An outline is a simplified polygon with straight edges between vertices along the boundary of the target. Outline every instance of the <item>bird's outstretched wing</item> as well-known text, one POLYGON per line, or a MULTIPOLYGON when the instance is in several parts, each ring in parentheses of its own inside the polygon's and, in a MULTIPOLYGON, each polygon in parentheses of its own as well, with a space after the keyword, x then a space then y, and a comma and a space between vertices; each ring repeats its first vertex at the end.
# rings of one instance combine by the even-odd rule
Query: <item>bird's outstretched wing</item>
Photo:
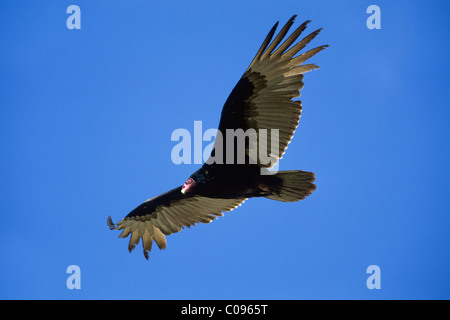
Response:
POLYGON ((146 201, 133 210, 124 218, 115 225, 108 216, 108 224, 112 230, 123 230, 119 237, 124 238, 131 234, 128 248, 131 253, 142 237, 144 256, 148 259, 148 253, 151 249, 154 240, 160 249, 166 249, 166 240, 165 235, 169 235, 180 231, 183 227, 189 227, 198 223, 208 223, 219 216, 223 216, 222 212, 231 211, 245 201, 245 198, 235 199, 229 199, 211 198, 189 194, 185 195, 181 193, 181 186, 170 191, 146 201))
MULTIPOLYGON (((222 147, 224 160, 226 151, 226 129, 241 129, 245 132, 249 129, 254 129, 258 135, 258 142, 261 138, 259 129, 266 129, 266 144, 258 143, 258 154, 263 154, 266 159, 263 163, 260 158, 252 160, 264 167, 269 167, 275 164, 283 155, 298 125, 302 108, 301 101, 292 100, 300 96, 300 90, 303 86, 303 73, 319 68, 313 64, 304 64, 305 61, 324 49, 327 45, 320 46, 301 54, 297 55, 322 29, 316 30, 291 47, 310 21, 306 21, 295 30, 286 40, 282 42, 293 23, 296 16, 294 15, 281 30, 272 42, 271 41, 279 22, 274 25, 246 71, 232 91, 224 105, 218 129, 223 136, 223 145, 217 146, 217 138, 214 148, 222 147), (278 139, 278 148, 274 147, 272 152, 272 139, 278 139), (278 129, 278 136, 276 130, 270 129, 278 129)), ((246 156, 252 157, 246 145, 246 156)))

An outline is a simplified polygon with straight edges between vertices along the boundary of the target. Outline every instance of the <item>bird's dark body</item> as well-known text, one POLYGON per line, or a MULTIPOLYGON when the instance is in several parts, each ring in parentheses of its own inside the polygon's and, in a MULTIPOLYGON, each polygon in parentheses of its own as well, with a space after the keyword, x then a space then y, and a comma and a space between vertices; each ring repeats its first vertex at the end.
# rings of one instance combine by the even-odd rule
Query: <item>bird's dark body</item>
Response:
POLYGON ((243 197, 247 198, 267 196, 269 190, 269 186, 276 187, 277 183, 280 179, 273 175, 261 175, 261 166, 250 164, 236 164, 232 165, 220 164, 213 164, 211 165, 205 164, 197 171, 190 176, 195 179, 205 179, 205 183, 198 186, 195 192, 200 195, 215 198, 230 198, 243 197))
MULTIPOLYGON (((276 192, 278 187, 283 182, 275 175, 260 175, 261 168, 256 165, 223 165, 215 164, 211 165, 205 164, 190 176, 199 181, 195 194, 211 198, 232 199, 239 197, 249 198, 256 197, 263 197, 268 195, 269 191, 276 192)), ((128 214, 128 217, 137 217, 145 215, 148 212, 152 212, 161 206, 170 206, 175 196, 182 198, 194 197, 194 193, 182 194, 180 186, 147 201, 138 206, 128 214)))

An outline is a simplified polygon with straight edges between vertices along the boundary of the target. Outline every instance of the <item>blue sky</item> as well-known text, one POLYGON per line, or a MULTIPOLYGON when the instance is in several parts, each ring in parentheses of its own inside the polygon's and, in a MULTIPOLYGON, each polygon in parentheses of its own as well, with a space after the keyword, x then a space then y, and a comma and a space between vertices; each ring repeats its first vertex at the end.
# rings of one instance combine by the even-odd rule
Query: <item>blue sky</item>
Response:
POLYGON ((448 52, 449 4, 445 1, 245 1, 73 1, 2 1, 0 8, 0 69, 1 123, 0 192, 2 231, 0 235, 0 299, 450 299, 449 183, 450 89, 448 52), (283 203, 265 199, 250 199, 242 206, 210 224, 201 224, 168 237, 167 250, 154 249, 145 261, 140 246, 130 255, 125 241, 105 225, 109 214, 116 222, 143 201, 182 184, 199 165, 176 165, 171 162, 172 132, 180 127, 193 131, 194 121, 202 121, 203 129, 216 128, 224 101, 250 62, 270 28, 278 20, 283 24, 294 14, 299 14, 295 26, 310 18, 309 31, 325 28, 309 48, 327 43, 331 46, 311 60, 322 68, 306 75, 302 92, 303 112, 296 134, 280 164, 280 170, 299 169, 316 172, 317 189, 310 197, 298 203, 283 203), (66 8, 73 3, 81 8, 81 30, 68 30, 66 8), (368 30, 366 8, 373 3, 381 8, 381 30, 368 30), (77 264, 81 271, 81 289, 68 290, 66 267, 77 264), (381 270, 381 289, 368 290, 366 268, 376 264, 381 270))

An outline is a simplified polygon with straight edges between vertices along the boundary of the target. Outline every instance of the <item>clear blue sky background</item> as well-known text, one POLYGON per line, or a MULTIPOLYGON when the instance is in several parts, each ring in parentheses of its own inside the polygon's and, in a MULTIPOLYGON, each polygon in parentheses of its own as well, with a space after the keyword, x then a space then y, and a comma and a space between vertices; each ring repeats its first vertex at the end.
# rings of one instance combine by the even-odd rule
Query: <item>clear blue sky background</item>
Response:
POLYGON ((435 299, 450 298, 449 181, 450 102, 449 95, 449 1, 148 1, 72 1, 2 1, 0 7, 0 141, 1 145, 0 174, 1 231, 0 236, 0 299, 435 299), (251 199, 236 210, 207 225, 201 224, 168 237, 168 249, 152 251, 149 262, 144 259, 140 246, 130 255, 125 241, 105 225, 109 214, 116 222, 143 201, 183 183, 200 165, 173 165, 169 154, 176 143, 170 140, 172 131, 180 127, 193 131, 194 120, 203 120, 203 130, 217 127, 223 103, 253 57, 270 28, 278 20, 285 22, 294 14, 298 14, 296 25, 311 18, 310 31, 325 27, 312 45, 330 44, 329 48, 311 60, 322 68, 306 75, 302 98, 304 109, 298 130, 280 165, 280 170, 299 169, 316 172, 317 190, 307 200, 288 204, 265 199, 251 199), (81 268, 81 290, 66 289, 66 268, 73 263, 81 268), (373 3, 381 7, 381 31, 366 28, 367 7, 373 3), (67 7, 73 3, 81 7, 81 30, 66 29, 67 7), (381 290, 368 290, 366 267, 377 264, 381 270, 381 290))

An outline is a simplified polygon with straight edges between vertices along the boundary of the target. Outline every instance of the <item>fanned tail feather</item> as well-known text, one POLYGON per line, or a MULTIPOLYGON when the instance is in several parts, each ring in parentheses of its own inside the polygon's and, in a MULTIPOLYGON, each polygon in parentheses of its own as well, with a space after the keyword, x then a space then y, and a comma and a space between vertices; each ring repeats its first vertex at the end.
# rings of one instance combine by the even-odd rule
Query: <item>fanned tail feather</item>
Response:
POLYGON ((314 172, 309 172, 298 170, 294 170, 290 171, 283 171, 279 172, 274 176, 282 180, 277 185, 271 187, 272 194, 265 197, 279 201, 288 202, 292 202, 301 200, 310 195, 316 188, 315 184, 313 184, 315 177, 314 172))

